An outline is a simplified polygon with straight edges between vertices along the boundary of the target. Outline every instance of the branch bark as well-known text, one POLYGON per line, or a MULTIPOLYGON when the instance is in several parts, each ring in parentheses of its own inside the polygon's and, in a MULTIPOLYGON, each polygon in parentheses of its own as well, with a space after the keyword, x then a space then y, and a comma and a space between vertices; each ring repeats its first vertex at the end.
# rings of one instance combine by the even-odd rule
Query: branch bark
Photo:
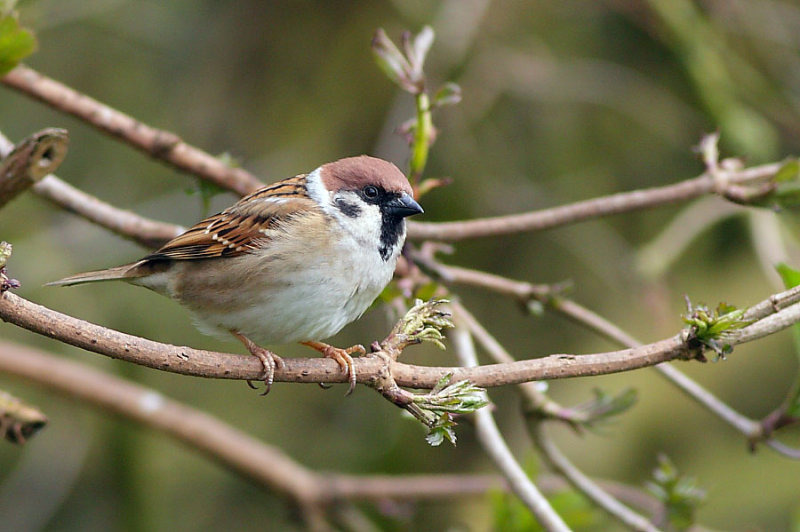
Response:
MULTIPOLYGON (((76 188, 51 173, 36 182, 30 181, 33 192, 55 204, 119 235, 134 241, 149 249, 156 248, 185 231, 183 227, 146 218, 131 211, 118 208, 76 188)), ((0 157, 8 157, 15 145, 0 132, 0 157)), ((56 165, 49 165, 46 169, 49 173, 55 170, 56 165)), ((0 207, 3 203, 4 193, 0 191, 0 207)), ((45 130, 39 134, 49 131, 45 130)))
MULTIPOLYGON (((509 483, 510 488, 533 514, 537 520, 546 530, 556 532, 569 532, 569 528, 560 516, 555 511, 537 487, 528 477, 523 469, 513 456, 494 420, 491 409, 481 408, 474 413, 477 436, 484 450, 509 483)), ((477 367, 478 361, 470 333, 464 328, 457 325, 452 334, 455 350, 461 364, 467 367, 477 367)))
POLYGON ((697 177, 670 185, 614 194, 547 209, 519 214, 449 222, 408 222, 408 238, 416 240, 458 241, 466 239, 542 230, 599 217, 641 210, 688 200, 707 194, 716 193, 725 196, 726 191, 733 186, 769 179, 782 167, 782 163, 772 163, 741 170, 711 174, 707 172, 697 177))
MULTIPOLYGON (((418 366, 394 362, 384 353, 374 353, 354 359, 358 382, 368 384, 380 379, 382 373, 389 370, 398 386, 431 389, 444 376, 452 374, 452 381, 467 380, 480 387, 494 387, 531 381, 607 374, 653 366, 669 360, 694 358, 698 354, 688 347, 682 333, 671 338, 625 350, 583 355, 556 354, 541 358, 471 368, 418 366)), ((257 380, 264 371, 255 357, 208 351, 159 343, 102 327, 55 311, 28 301, 18 295, 7 292, 0 299, 0 319, 37 333, 99 354, 153 368, 176 373, 211 378, 257 380)), ((335 361, 323 358, 286 358, 284 367, 275 371, 275 382, 334 383, 347 382, 347 377, 335 361)), ((725 340, 734 345, 776 332, 800 320, 800 304, 779 309, 773 305, 793 290, 774 296, 753 307, 770 315, 736 332, 736 336, 725 340), (766 320, 771 324, 768 330, 758 324, 766 320)))
POLYGON ((129 210, 121 209, 99 199, 76 188, 53 175, 49 175, 32 187, 35 193, 62 208, 78 215, 120 236, 134 241, 148 249, 155 249, 187 230, 181 226, 150 219, 139 215, 129 210))
MULTIPOLYGON (((485 474, 462 474, 356 475, 337 473, 315 473, 273 446, 255 440, 218 419, 171 400, 152 390, 75 362, 70 361, 15 343, 0 341, 0 372, 15 376, 58 393, 78 398, 90 405, 108 410, 166 434, 194 449, 200 450, 224 466, 288 497, 295 497, 300 494, 308 500, 314 499, 325 506, 343 500, 363 500, 367 501, 436 499, 485 494, 489 489, 508 489, 501 476, 485 474), (309 485, 314 485, 310 491, 305 491, 309 485)), ((599 481, 602 486, 620 498, 653 514, 659 507, 658 502, 642 491, 609 481, 599 481)), ((543 490, 550 493, 565 489, 565 483, 555 476, 543 475, 540 482, 543 490)))
POLYGON ((180 137, 171 132, 154 128, 139 121, 38 72, 21 64, 0 79, 3 84, 63 112, 73 115, 109 135, 119 139, 151 156, 168 164, 179 170, 190 173, 228 190, 244 195, 264 186, 257 178, 245 170, 228 166, 217 158, 184 142, 180 137))
POLYGON ((47 128, 28 137, 15 146, 11 145, 0 151, 0 203, 1 207, 32 186, 60 165, 66 155, 68 136, 66 130, 54 128, 47 128))
MULTIPOLYGON (((0 319, 45 336, 106 356, 169 372, 211 378, 258 380, 264 371, 256 357, 193 349, 189 347, 164 344, 112 330, 54 311, 26 300, 7 291, 0 299, 0 319)), ((537 380, 605 374, 651 366, 663 361, 691 356, 682 339, 676 337, 633 349, 589 355, 552 355, 544 358, 470 368, 414 366, 391 361, 391 357, 375 353, 354 359, 358 382, 371 385, 388 369, 399 386, 432 389, 440 379, 451 372, 453 381, 468 380, 480 387, 491 387, 537 380)), ((276 369, 275 382, 332 383, 347 382, 347 377, 335 361, 323 358, 286 358, 285 367, 276 369)))

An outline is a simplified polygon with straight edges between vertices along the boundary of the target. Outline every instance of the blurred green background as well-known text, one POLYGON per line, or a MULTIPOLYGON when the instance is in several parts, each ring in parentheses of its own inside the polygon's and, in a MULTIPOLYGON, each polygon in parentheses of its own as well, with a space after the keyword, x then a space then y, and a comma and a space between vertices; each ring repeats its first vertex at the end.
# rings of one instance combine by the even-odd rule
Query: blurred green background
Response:
MULTIPOLYGON (((426 68, 434 87, 449 79, 462 85, 464 101, 433 116, 440 131, 425 175, 453 177, 454 184, 424 197, 425 221, 461 219, 531 210, 625 190, 673 183, 703 172, 691 149, 705 132, 721 131, 723 152, 756 164, 800 153, 800 6, 788 0, 519 1, 216 1, 32 0, 20 4, 21 21, 38 35, 39 49, 28 65, 142 121, 173 132, 212 154, 229 153, 267 183, 341 157, 368 152, 406 166, 407 146, 392 131, 413 113, 412 98, 397 91, 374 64, 368 45, 375 29, 382 26, 393 38, 431 23, 438 34, 426 68)), ((0 444, 0 530, 278 530, 301 526, 283 500, 158 434, 1 375, 0 386, 43 408, 52 423, 24 448, 0 444)), ((684 293, 699 302, 750 305, 778 289, 768 264, 797 255, 789 232, 777 233, 772 214, 744 210, 704 231, 674 263, 645 262, 641 251, 688 205, 677 205, 537 233, 459 242, 450 262, 538 283, 574 280, 573 297, 647 342, 670 336, 680 328, 684 293), (782 237, 785 250, 769 244, 782 237)), ((713 529, 785 530, 800 509, 800 465, 763 448, 751 455, 743 438, 649 370, 619 375, 552 383, 552 396, 569 405, 589 399, 595 386, 615 392, 631 386, 640 391, 637 407, 600 432, 577 436, 565 429, 552 431, 568 455, 589 474, 642 486, 662 451, 710 492, 698 520, 713 529)), ((343 385, 326 392, 315 386, 276 384, 266 399, 239 383, 182 377, 114 362, 2 324, 1 336, 123 375, 214 415, 281 449, 309 468, 364 474, 492 471, 467 422, 460 425, 458 447, 428 448, 422 429, 365 387, 345 399, 343 385)), ((0 238, 15 244, 10 273, 24 283, 18 294, 71 315, 162 342, 240 352, 240 346, 200 336, 181 307, 150 292, 118 283, 60 290, 40 286, 71 273, 129 262, 146 252, 27 193, 0 210, 0 238)), ((194 179, 176 172, 66 116, 0 86, 0 130, 15 141, 49 125, 70 130, 70 153, 57 175, 104 200, 151 217, 187 225, 204 215, 194 179)), ((725 362, 679 366, 747 416, 761 417, 780 403, 797 370, 789 332, 738 348, 725 362)), ((514 302, 474 289, 458 289, 458 296, 517 358, 609 350, 617 347, 548 312, 540 319, 524 315, 514 302)), ((458 501, 389 506, 370 514, 389 529, 486 529, 492 523, 488 496, 458 501)), ((521 421, 515 389, 492 390, 500 425, 522 462, 536 462, 521 421)), ((389 312, 379 307, 335 337, 335 344, 368 343, 389 331, 389 312)), ((416 347, 403 356, 408 363, 455 365, 453 354, 416 347)), ((214 199, 212 210, 224 208, 236 198, 227 194, 214 199)), ((283 355, 312 356, 299 346, 278 349, 283 355)), ((723 203, 711 201, 700 212, 711 214, 723 203)), ((800 446, 796 429, 781 438, 800 446)))

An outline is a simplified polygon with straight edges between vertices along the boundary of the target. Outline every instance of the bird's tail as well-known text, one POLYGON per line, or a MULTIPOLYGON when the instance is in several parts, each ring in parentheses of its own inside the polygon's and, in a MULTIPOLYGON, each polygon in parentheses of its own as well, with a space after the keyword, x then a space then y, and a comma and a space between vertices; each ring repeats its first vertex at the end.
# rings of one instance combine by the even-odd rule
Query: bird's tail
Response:
POLYGON ((143 274, 138 267, 141 263, 133 263, 108 269, 81 273, 77 274, 58 280, 46 283, 46 286, 69 286, 87 283, 114 280, 127 280, 141 277, 143 274))

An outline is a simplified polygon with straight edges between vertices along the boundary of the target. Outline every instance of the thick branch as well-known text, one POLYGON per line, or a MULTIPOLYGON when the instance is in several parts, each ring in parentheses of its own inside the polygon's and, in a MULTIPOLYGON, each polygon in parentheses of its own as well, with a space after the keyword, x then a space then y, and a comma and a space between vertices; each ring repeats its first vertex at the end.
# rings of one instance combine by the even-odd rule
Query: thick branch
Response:
POLYGON ((728 187, 738 184, 766 179, 772 176, 782 167, 782 163, 773 163, 737 171, 726 172, 723 178, 705 173, 695 178, 671 185, 614 194, 548 209, 520 214, 451 222, 409 222, 408 231, 409 238, 419 240, 457 241, 465 239, 541 230, 604 216, 647 209, 652 207, 684 201, 715 192, 723 195, 728 187))
POLYGON ((47 386, 47 387, 105 408, 115 413, 131 418, 167 433, 217 459, 246 477, 254 479, 284 494, 300 500, 319 499, 318 488, 314 475, 275 448, 270 447, 204 413, 184 406, 150 390, 77 363, 51 356, 23 346, 0 342, 0 370, 47 386))
MULTIPOLYGON (((28 301, 7 291, 0 299, 0 319, 32 331, 99 354, 170 372, 213 378, 258 380, 263 372, 260 362, 255 357, 199 350, 187 347, 164 344, 122 333, 74 318, 28 301)), ((391 361, 387 356, 368 355, 354 360, 359 383, 373 383, 388 367, 397 385, 415 388, 432 388, 444 375, 451 374, 453 381, 468 380, 479 387, 492 387, 531 381, 606 374, 648 367, 670 360, 691 358, 695 355, 686 346, 680 333, 674 337, 650 344, 618 351, 584 355, 558 354, 536 359, 468 368, 414 366, 391 361)), ((334 360, 321 358, 287 358, 284 367, 275 371, 275 382, 325 383, 346 382, 347 378, 334 360)), ((791 324, 786 315, 800 321, 800 308, 788 307, 769 317, 775 332, 791 324)), ((731 340, 732 345, 751 339, 746 330, 760 322, 740 330, 740 336, 731 340)), ((758 335, 764 334, 759 328, 758 335)))
MULTIPOLYGON (((52 310, 28 301, 7 291, 0 299, 0 319, 32 331, 93 352, 145 366, 175 373, 212 378, 258 380, 264 371, 256 357, 206 351, 155 342, 102 327, 52 310)), ((680 336, 634 349, 588 355, 552 355, 544 358, 470 368, 414 366, 391 361, 385 356, 368 355, 354 359, 359 383, 372 383, 390 366, 391 373, 398 385, 416 388, 433 388, 440 379, 451 372, 453 381, 468 380, 480 387, 491 387, 537 380, 599 375, 651 366, 663 361, 690 356, 680 336)), ((347 378, 334 360, 322 358, 286 358, 285 367, 276 369, 275 382, 325 383, 346 382, 347 378)))
POLYGON ((217 158, 186 143, 174 133, 153 128, 39 73, 21 64, 1 79, 2 83, 61 111, 77 117, 102 131, 139 149, 152 157, 163 161, 178 169, 192 174, 216 184, 221 187, 244 195, 262 186, 261 182, 245 170, 228 166, 217 158))

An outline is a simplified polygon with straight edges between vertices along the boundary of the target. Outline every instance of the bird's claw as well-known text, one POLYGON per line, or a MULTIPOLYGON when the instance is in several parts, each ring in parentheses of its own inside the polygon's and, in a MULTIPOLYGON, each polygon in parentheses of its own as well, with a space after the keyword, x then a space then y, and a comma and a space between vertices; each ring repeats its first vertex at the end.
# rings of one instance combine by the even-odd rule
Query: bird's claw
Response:
POLYGON ((350 355, 358 352, 358 356, 366 354, 366 349, 361 345, 355 345, 348 348, 339 348, 320 342, 303 342, 303 344, 322 353, 324 357, 332 359, 337 362, 342 369, 348 376, 349 388, 345 395, 350 395, 356 387, 357 381, 357 377, 352 356, 350 355))
MULTIPOLYGON (((281 357, 264 348, 259 347, 251 352, 251 354, 257 357, 261 362, 264 372, 260 380, 262 380, 265 384, 265 391, 260 395, 264 396, 268 394, 274 381, 274 374, 277 367, 284 368, 284 363, 281 357)), ((250 379, 247 382, 252 389, 257 389, 250 379)))
MULTIPOLYGON (((274 381, 274 374, 277 367, 283 368, 285 365, 281 357, 270 351, 256 344, 248 338, 240 333, 232 331, 232 334, 242 342, 251 354, 259 359, 262 365, 264 371, 263 375, 260 379, 265 383, 265 391, 260 395, 264 396, 268 394, 274 381)), ((257 389, 252 380, 247 380, 248 386, 253 389, 257 389)))

